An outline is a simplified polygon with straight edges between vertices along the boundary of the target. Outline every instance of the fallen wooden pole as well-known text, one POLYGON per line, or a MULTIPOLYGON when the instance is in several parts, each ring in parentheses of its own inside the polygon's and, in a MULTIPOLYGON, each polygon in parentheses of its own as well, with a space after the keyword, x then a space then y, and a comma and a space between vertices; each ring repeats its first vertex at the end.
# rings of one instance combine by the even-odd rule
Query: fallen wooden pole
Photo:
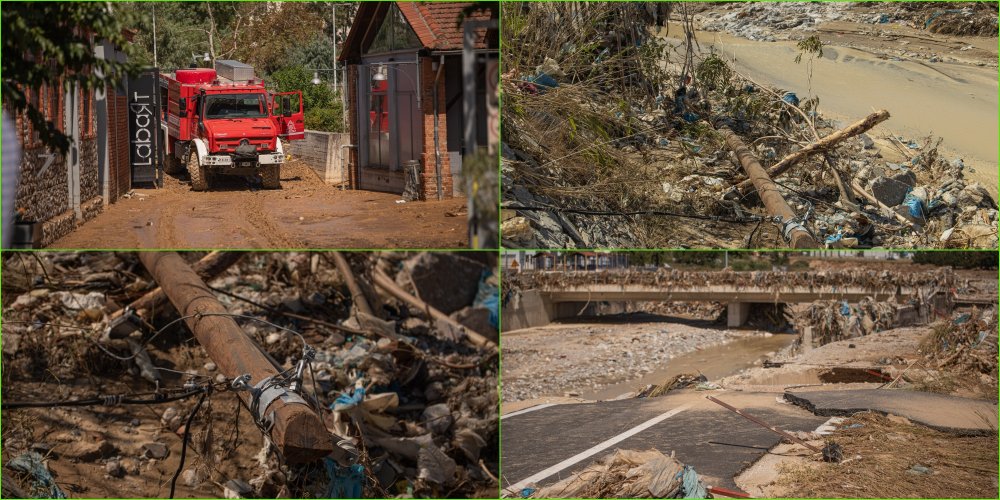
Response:
MULTIPOLYGON (((215 251, 206 255, 192 266, 199 277, 207 281, 214 278, 239 261, 245 253, 239 252, 225 252, 215 251)), ((152 311, 168 302, 167 296, 160 287, 156 287, 128 305, 134 311, 146 310, 152 311)), ((125 309, 121 309, 110 315, 110 320, 121 316, 125 309)))
POLYGON ((711 396, 707 396, 707 399, 722 406, 727 409, 767 429, 809 449, 815 452, 821 453, 822 450, 812 445, 811 445, 787 432, 772 426, 754 416, 745 413, 741 410, 734 407, 711 396))
POLYGON ((351 294, 353 304, 357 307, 358 311, 365 313, 369 315, 374 315, 361 288, 355 278, 352 269, 344 256, 339 252, 331 252, 330 255, 344 280, 351 294))
MULTIPOLYGON (((784 222, 795 219, 796 215, 777 189, 776 185, 753 154, 738 135, 723 123, 719 123, 716 128, 724 137, 729 148, 734 152, 756 189, 769 214, 781 217, 784 222)), ((818 244, 813 236, 802 227, 791 227, 786 236, 789 240, 792 248, 817 248, 818 244)))
MULTIPOLYGON (((786 156, 777 163, 767 169, 767 174, 773 178, 780 175, 805 158, 812 154, 828 151, 840 143, 847 139, 865 132, 889 118, 891 114, 886 110, 879 110, 865 118, 812 143, 786 156)), ((748 179, 738 184, 736 189, 741 197, 749 192, 753 185, 752 180, 748 179)))
MULTIPOLYGON (((232 317, 225 316, 228 312, 197 274, 176 252, 138 252, 141 261, 182 316, 192 316, 184 321, 223 375, 231 379, 250 374, 249 386, 253 386, 270 377, 278 375, 278 371, 261 352, 258 345, 242 330, 232 317)), ((270 438, 286 461, 290 463, 309 462, 323 457, 335 450, 332 438, 322 421, 302 399, 283 389, 279 389, 280 394, 267 405, 261 398, 261 415, 271 420, 270 438)), ((249 391, 238 391, 238 395, 249 407, 254 398, 249 391)), ((260 420, 259 415, 252 416, 260 420)))
POLYGON ((481 334, 457 322, 446 314, 404 290, 380 270, 376 269, 372 274, 375 284, 393 296, 419 309, 427 312, 433 319, 445 322, 459 330, 464 332, 468 338, 474 345, 495 348, 496 344, 481 334))

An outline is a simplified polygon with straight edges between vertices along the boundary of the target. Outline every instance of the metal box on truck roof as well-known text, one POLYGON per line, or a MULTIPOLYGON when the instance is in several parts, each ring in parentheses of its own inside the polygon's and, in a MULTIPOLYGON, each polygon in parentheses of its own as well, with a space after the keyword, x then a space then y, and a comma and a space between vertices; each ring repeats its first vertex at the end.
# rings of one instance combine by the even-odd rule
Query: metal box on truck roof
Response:
POLYGON ((219 77, 235 82, 245 82, 254 79, 254 67, 241 62, 233 60, 216 60, 215 65, 216 71, 219 77))

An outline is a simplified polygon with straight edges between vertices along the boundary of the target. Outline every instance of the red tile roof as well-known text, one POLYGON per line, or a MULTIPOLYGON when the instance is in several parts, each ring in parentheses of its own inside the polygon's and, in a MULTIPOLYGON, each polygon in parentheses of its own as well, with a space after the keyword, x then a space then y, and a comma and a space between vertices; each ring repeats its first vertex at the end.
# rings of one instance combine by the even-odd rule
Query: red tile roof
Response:
MULTIPOLYGON (((425 48, 431 50, 462 50, 463 27, 458 24, 458 16, 471 2, 401 2, 395 2, 425 48)), ((388 11, 388 2, 365 2, 360 6, 342 51, 341 61, 356 60, 368 45, 388 11)), ((489 48, 490 44, 486 29, 478 29, 475 46, 479 49, 489 48)), ((474 20, 489 20, 491 15, 489 11, 477 10, 465 19, 474 20)))

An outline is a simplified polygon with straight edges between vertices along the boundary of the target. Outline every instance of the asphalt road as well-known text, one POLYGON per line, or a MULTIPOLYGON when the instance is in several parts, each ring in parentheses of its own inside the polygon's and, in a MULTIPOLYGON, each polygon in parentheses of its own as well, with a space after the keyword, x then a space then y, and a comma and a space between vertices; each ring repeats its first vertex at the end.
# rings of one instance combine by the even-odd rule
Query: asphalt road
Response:
POLYGON ((707 485, 736 488, 733 477, 765 453, 766 449, 778 443, 781 437, 705 399, 707 393, 785 430, 813 431, 828 419, 789 404, 777 403, 775 393, 733 393, 714 391, 710 393, 687 391, 658 398, 600 402, 596 403, 556 405, 503 417, 502 456, 503 486, 518 491, 525 486, 542 487, 555 483, 617 449, 658 450, 669 455, 672 451, 680 461, 694 467, 707 485), (709 444, 709 441, 741 445, 737 446, 709 444))

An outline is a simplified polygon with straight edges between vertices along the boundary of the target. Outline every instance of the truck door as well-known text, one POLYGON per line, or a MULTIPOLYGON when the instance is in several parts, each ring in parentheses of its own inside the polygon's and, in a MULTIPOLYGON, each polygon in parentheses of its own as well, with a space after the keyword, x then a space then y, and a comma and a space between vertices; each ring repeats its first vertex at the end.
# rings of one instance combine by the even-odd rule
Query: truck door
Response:
POLYGON ((279 129, 279 136, 288 140, 299 140, 304 139, 304 114, 301 91, 277 93, 273 94, 272 110, 276 124, 279 129))

